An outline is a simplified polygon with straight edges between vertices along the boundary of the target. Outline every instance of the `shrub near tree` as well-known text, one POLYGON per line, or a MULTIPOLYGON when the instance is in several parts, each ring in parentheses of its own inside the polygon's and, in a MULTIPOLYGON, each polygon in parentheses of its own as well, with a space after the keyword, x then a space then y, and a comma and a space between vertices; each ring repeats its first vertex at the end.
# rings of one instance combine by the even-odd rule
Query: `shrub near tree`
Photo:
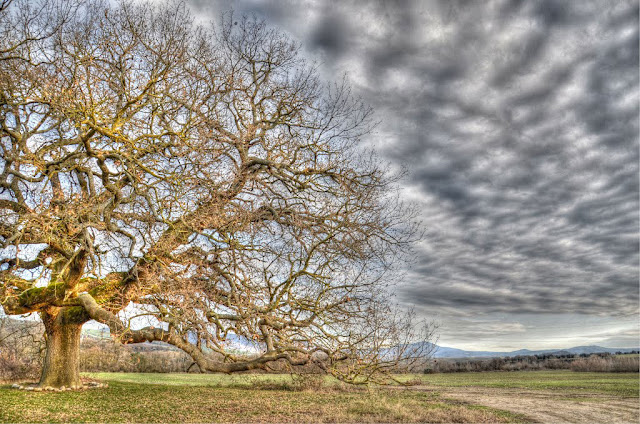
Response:
POLYGON ((0 317, 0 381, 9 381, 27 377, 32 378, 38 375, 40 370, 40 365, 43 357, 44 341, 42 337, 42 324, 34 321, 19 321, 4 317, 0 317))
POLYGON ((267 367, 276 360, 294 367, 314 363, 346 382, 364 382, 382 376, 400 362, 407 363, 421 355, 406 348, 415 339, 414 324, 390 308, 386 286, 416 232, 411 213, 389 194, 394 181, 376 157, 362 149, 361 142, 371 129, 371 111, 352 96, 346 84, 323 85, 314 69, 301 58, 296 43, 260 22, 226 16, 216 28, 196 27, 184 5, 122 1, 115 5, 98 1, 0 1, 0 304, 7 315, 38 313, 46 329, 46 353, 40 386, 80 386, 78 362, 82 324, 93 319, 109 326, 112 336, 124 343, 163 341, 184 350, 202 370, 227 373, 267 367), (227 342, 230 336, 255 342, 259 350, 250 358, 234 354, 227 342), (148 317, 150 325, 143 328, 125 319, 123 311, 148 317))

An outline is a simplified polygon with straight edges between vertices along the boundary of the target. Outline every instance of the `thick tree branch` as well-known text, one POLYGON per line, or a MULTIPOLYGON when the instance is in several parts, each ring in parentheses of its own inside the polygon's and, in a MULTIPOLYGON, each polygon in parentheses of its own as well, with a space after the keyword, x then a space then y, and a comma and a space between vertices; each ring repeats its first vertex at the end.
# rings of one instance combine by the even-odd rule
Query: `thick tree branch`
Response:
POLYGON ((159 340, 182 348, 205 370, 231 372, 265 367, 269 362, 281 360, 297 365, 308 363, 314 352, 324 352, 329 370, 336 361, 354 359, 342 377, 353 380, 358 372, 381 371, 388 362, 377 353, 398 341, 398 321, 391 312, 372 313, 389 301, 386 290, 416 233, 411 211, 390 195, 395 179, 375 157, 364 152, 361 141, 371 128, 371 110, 353 97, 347 84, 324 86, 315 69, 306 64, 293 40, 258 21, 223 19, 221 28, 196 27, 182 1, 149 7, 145 2, 82 0, 79 10, 60 0, 42 0, 37 19, 13 23, 29 0, 16 0, 10 4, 0 2, 0 64, 0 302, 6 313, 40 312, 54 334, 59 323, 75 338, 82 323, 91 318, 106 324, 125 344, 159 340), (130 329, 116 315, 132 302, 159 322, 159 328, 130 329), (253 341, 262 353, 250 359, 234 353, 225 342, 232 336, 253 341), (225 358, 216 362, 210 350, 225 358))

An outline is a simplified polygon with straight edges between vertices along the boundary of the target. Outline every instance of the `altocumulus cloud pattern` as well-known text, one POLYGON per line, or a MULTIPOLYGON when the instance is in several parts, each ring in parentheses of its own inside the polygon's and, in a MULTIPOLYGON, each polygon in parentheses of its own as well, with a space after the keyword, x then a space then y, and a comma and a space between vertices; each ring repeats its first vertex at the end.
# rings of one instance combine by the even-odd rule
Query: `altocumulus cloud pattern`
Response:
POLYGON ((425 309, 455 316, 479 314, 574 314, 615 317, 635 315, 638 310, 638 230, 639 226, 638 147, 638 1, 502 1, 480 2, 419 0, 415 1, 275 2, 191 2, 198 11, 218 12, 234 7, 237 13, 252 13, 291 32, 313 56, 321 59, 321 68, 329 80, 346 72, 359 94, 378 111, 381 123, 373 141, 387 159, 410 170, 405 193, 420 204, 427 232, 418 250, 416 263, 398 294, 400 299, 425 309))

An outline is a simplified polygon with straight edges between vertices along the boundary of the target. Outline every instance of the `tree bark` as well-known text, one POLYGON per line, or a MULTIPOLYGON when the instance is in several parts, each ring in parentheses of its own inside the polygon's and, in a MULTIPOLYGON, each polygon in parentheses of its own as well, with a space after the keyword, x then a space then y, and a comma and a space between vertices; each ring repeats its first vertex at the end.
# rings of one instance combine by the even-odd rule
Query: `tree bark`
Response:
POLYGON ((39 387, 51 387, 55 388, 66 387, 74 388, 82 386, 79 370, 79 359, 81 332, 85 319, 73 313, 72 308, 58 308, 52 307, 40 314, 45 327, 46 337, 46 355, 42 371, 39 387))

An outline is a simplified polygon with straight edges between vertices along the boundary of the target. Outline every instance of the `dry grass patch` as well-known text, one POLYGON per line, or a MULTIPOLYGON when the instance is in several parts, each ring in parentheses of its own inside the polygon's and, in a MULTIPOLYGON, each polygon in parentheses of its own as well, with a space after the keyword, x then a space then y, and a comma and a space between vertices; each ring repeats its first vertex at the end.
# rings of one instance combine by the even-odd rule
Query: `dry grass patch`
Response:
POLYGON ((299 391, 280 389, 166 385, 139 384, 111 381, 108 389, 79 392, 49 393, 37 393, 12 390, 5 386, 0 389, 0 421, 5 422, 186 422, 309 422, 313 423, 328 422, 506 422, 522 421, 522 417, 507 412, 470 405, 456 401, 441 398, 437 393, 406 390, 341 390, 337 387, 299 391))
POLYGON ((575 372, 563 370, 555 371, 527 371, 507 372, 503 371, 491 372, 471 372, 447 374, 436 374, 422 375, 412 374, 403 376, 405 380, 415 380, 419 378, 424 385, 435 387, 476 387, 499 388, 515 388, 533 390, 548 390, 561 391, 568 394, 588 394, 593 393, 624 397, 639 397, 640 393, 639 376, 637 372, 632 373, 575 372))

